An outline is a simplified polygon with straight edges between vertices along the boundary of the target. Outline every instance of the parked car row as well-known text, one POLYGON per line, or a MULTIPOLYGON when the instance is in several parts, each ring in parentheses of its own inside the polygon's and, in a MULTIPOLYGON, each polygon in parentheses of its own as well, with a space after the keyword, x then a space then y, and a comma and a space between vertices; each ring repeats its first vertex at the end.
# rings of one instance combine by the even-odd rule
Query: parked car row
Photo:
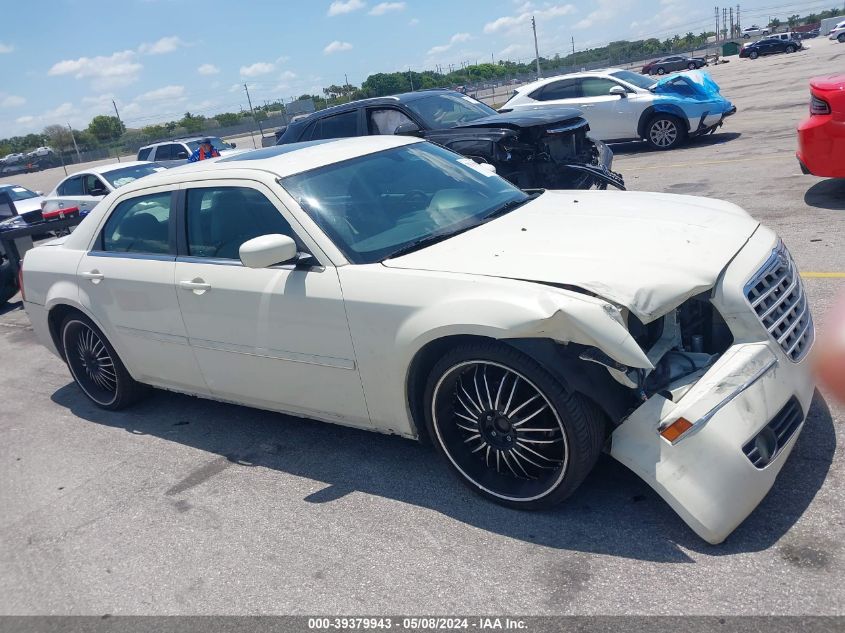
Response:
POLYGON ((696 70, 708 65, 706 59, 698 57, 671 56, 655 60, 644 65, 641 72, 648 75, 663 75, 667 73, 686 70, 696 70))
POLYGON ((788 37, 768 37, 747 45, 740 50, 739 57, 753 60, 759 57, 774 54, 783 53, 790 54, 798 51, 803 48, 801 41, 788 37))

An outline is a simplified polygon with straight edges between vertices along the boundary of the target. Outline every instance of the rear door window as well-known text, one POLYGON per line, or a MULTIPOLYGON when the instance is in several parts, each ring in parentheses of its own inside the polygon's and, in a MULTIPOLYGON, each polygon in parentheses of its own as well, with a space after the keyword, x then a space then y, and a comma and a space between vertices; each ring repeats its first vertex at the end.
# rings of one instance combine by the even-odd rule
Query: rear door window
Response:
POLYGON ((394 134, 397 127, 404 124, 413 122, 408 116, 401 111, 395 108, 375 108, 368 111, 368 131, 370 135, 390 135, 394 134))
POLYGON ((148 160, 150 155, 152 151, 152 148, 142 148, 138 153, 137 160, 144 161, 148 160))
POLYGON ((119 203, 111 214, 104 227, 102 235, 102 246, 104 251, 115 252, 157 254, 167 254, 171 252, 169 234, 171 207, 171 192, 164 192, 132 198, 119 203))
POLYGON ((164 145, 160 145, 155 148, 155 161, 164 160, 172 160, 172 151, 171 153, 172 144, 166 144, 164 145))
POLYGON ((313 131, 310 140, 328 139, 350 137, 358 136, 358 110, 351 111, 325 117, 315 122, 313 131))
POLYGON ((532 93, 531 97, 540 101, 545 101, 569 99, 575 99, 581 97, 579 88, 580 80, 576 79, 567 79, 551 83, 532 93))
POLYGON ((64 181, 59 187, 57 191, 59 196, 71 196, 84 195, 83 180, 82 176, 74 176, 64 181))
POLYGON ((606 78, 594 77, 581 78, 580 87, 581 96, 585 98, 608 96, 610 88, 619 85, 615 82, 606 78))

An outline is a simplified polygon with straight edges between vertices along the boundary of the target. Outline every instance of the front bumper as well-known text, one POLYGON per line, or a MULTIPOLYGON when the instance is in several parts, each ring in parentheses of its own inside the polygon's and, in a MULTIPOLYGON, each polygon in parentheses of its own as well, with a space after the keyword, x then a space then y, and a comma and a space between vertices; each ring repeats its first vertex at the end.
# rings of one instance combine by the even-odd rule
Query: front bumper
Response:
POLYGON ((613 153, 607 144, 599 140, 593 140, 598 154, 596 164, 592 165, 578 164, 571 164, 565 165, 566 168, 583 172, 590 175, 596 185, 605 188, 610 185, 622 190, 626 189, 622 175, 611 170, 613 159, 613 153))
POLYGON ((762 324, 746 298, 746 285, 765 270, 777 244, 776 235, 764 227, 760 227, 728 266, 712 294, 711 301, 721 314, 733 333, 734 343, 703 373, 689 375, 670 387, 675 401, 660 394, 652 396, 619 425, 612 435, 611 455, 646 480, 698 535, 713 545, 722 541, 761 503, 795 444, 810 406, 815 389, 809 362, 810 342, 795 362, 788 354, 792 347, 783 348, 762 324), (694 426, 672 443, 660 436, 659 430, 683 417, 694 426))
POLYGON ((733 115, 737 112, 736 106, 732 106, 729 110, 723 113, 718 113, 714 114, 704 113, 699 119, 696 128, 690 134, 691 137, 700 136, 712 132, 723 125, 726 118, 733 115))

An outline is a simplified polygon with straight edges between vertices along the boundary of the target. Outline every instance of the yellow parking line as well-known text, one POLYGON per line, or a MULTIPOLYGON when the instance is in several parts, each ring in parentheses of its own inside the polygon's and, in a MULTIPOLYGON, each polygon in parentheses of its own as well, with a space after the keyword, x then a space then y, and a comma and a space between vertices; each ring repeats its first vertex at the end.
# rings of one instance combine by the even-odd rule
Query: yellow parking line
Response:
POLYGON ((841 278, 845 279, 845 272, 802 272, 801 275, 804 278, 841 278))
POLYGON ((666 164, 662 164, 654 166, 640 167, 624 167, 625 172, 649 170, 672 168, 682 168, 711 165, 716 165, 747 162, 757 162, 767 160, 780 160, 787 159, 794 160, 794 156, 790 154, 788 155, 782 155, 742 158, 738 159, 730 159, 715 161, 699 161, 688 163, 666 164))

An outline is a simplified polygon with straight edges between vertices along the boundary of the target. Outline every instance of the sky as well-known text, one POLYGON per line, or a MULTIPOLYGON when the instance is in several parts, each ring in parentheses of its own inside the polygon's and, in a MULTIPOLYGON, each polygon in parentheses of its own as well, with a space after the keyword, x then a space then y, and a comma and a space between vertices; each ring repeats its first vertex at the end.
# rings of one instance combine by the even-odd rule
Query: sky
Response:
MULTIPOLYGON (((372 73, 412 69, 416 71, 500 59, 528 60, 534 57, 530 18, 536 15, 540 55, 571 52, 573 37, 576 51, 621 39, 662 38, 714 29, 713 3, 696 0, 574 0, 555 2, 516 0, 240 0, 45 0, 24 2, 4 0, 0 36, 0 138, 40 131, 47 125, 57 123, 83 128, 97 114, 113 114, 113 99, 125 124, 133 128, 182 117, 183 113, 211 114, 248 108, 243 84, 247 82, 254 104, 321 92, 323 87, 348 81, 357 86, 372 73)), ((767 23, 769 17, 808 12, 843 4, 832 0, 753 0, 741 5, 743 26, 767 23)))

